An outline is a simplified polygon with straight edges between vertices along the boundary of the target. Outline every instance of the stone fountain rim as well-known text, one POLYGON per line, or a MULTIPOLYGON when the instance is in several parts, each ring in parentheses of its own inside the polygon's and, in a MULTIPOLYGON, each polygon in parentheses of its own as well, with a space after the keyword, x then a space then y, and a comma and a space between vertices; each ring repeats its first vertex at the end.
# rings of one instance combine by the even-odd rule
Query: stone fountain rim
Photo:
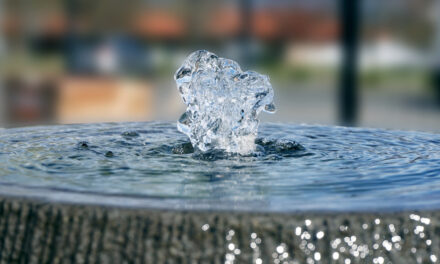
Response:
POLYGON ((41 187, 18 186, 13 184, 5 183, 0 183, 0 199, 20 201, 27 203, 49 204, 69 207, 74 206, 134 211, 151 212, 161 213, 162 212, 206 214, 223 214, 246 215, 295 216, 305 216, 316 217, 323 216, 328 217, 345 215, 354 217, 359 216, 406 214, 414 213, 433 214, 438 214, 440 209, 425 209, 402 208, 381 209, 343 210, 327 209, 329 210, 307 209, 284 211, 259 210, 255 208, 244 209, 224 208, 199 207, 190 206, 186 207, 181 204, 175 204, 162 198, 130 195, 95 193, 45 188, 41 187))

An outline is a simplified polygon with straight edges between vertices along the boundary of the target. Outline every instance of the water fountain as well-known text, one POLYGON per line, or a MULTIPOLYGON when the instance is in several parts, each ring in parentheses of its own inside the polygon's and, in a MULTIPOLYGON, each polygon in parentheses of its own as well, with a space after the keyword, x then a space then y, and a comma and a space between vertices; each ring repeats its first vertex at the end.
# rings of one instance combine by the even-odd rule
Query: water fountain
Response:
POLYGON ((0 259, 4 262, 45 263, 90 262, 200 263, 436 263, 440 253, 440 205, 440 134, 356 128, 285 124, 262 124, 257 135, 259 111, 273 112, 273 92, 267 77, 253 72, 243 72, 236 63, 205 51, 191 54, 175 75, 179 91, 188 108, 177 124, 162 122, 86 124, 0 129, 0 259), (210 101, 199 101, 206 96, 210 101))
POLYGON ((251 71, 242 72, 239 65, 234 61, 222 58, 205 50, 201 50, 193 53, 189 56, 175 74, 175 79, 180 93, 184 102, 187 106, 187 111, 179 118, 178 129, 189 137, 193 146, 202 151, 217 149, 228 152, 245 154, 255 151, 255 141, 257 134, 258 122, 257 115, 263 110, 273 113, 275 109, 273 102, 273 91, 268 77, 251 71))

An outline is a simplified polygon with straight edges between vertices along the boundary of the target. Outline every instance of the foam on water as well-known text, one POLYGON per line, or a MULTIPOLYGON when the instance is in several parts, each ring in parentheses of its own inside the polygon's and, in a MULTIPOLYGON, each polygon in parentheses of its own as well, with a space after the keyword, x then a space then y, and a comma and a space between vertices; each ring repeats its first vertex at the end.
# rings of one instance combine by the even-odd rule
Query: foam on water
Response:
POLYGON ((270 113, 276 111, 273 102, 273 90, 268 77, 252 71, 242 71, 237 63, 229 59, 221 58, 214 54, 205 50, 200 50, 190 54, 175 74, 177 87, 187 108, 185 113, 181 116, 178 122, 178 129, 189 137, 193 146, 202 151, 207 151, 216 149, 234 153, 248 154, 255 150, 254 142, 257 136, 258 122, 257 115, 263 110, 270 113))

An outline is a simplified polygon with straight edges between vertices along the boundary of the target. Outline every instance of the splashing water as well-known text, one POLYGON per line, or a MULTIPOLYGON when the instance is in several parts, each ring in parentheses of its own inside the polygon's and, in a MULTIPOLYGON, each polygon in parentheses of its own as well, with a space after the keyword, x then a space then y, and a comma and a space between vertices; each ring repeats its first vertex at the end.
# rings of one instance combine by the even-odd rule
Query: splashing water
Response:
POLYGON ((252 71, 243 72, 235 61, 223 58, 205 50, 199 50, 188 56, 181 67, 176 71, 175 78, 178 89, 187 108, 178 121, 178 129, 189 137, 193 146, 202 151, 216 150, 244 154, 253 152, 255 148, 255 142, 259 122, 256 116, 263 110, 270 113, 276 112, 273 102, 273 90, 268 77, 252 71))

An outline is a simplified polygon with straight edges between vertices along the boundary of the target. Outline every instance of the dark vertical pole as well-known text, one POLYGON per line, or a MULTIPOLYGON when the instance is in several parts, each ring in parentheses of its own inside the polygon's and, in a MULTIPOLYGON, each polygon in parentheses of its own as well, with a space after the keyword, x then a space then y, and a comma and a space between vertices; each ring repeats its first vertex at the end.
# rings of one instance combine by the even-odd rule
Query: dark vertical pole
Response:
MULTIPOLYGON (((437 101, 440 105, 440 17, 437 15, 436 17, 435 26, 436 31, 435 34, 434 40, 433 55, 432 57, 434 61, 433 64, 433 69, 432 73, 433 77, 433 83, 435 91, 437 95, 437 101)), ((438 0, 434 2, 433 10, 434 9, 436 13, 439 14, 440 10, 440 0, 438 0)))
POLYGON ((358 36, 359 28, 359 5, 360 0, 340 0, 340 18, 341 36, 342 58, 342 62, 340 76, 340 81, 339 107, 340 122, 344 125, 355 125, 356 123, 358 106, 357 67, 358 36))
MULTIPOLYGON (((0 126, 1 128, 4 124, 6 117, 5 118, 6 112, 6 107, 7 103, 6 94, 4 90, 5 89, 4 84, 4 76, 1 76, 2 72, 0 74, 0 126)), ((4 39, 3 35, 3 31, 0 31, 0 59, 3 60, 3 57, 6 52, 5 42, 4 39)), ((4 13, 3 8, 3 0, 0 0, 0 17, 3 17, 4 13)))

